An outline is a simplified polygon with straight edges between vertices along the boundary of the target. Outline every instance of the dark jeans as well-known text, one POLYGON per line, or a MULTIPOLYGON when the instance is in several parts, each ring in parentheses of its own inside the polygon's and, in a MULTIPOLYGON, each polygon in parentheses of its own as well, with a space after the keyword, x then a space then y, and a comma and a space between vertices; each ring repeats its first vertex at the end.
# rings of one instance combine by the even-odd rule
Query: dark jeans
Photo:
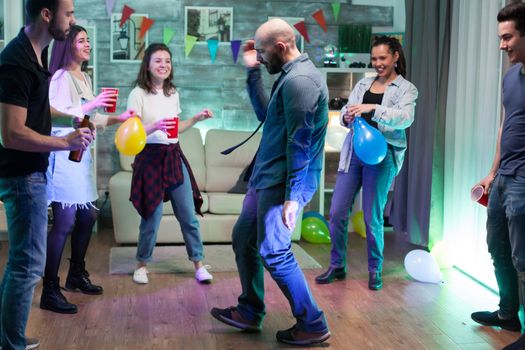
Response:
POLYGON ((353 151, 348 173, 338 172, 330 209, 330 232, 332 241, 331 260, 331 266, 338 267, 346 267, 348 238, 348 220, 354 200, 362 186, 363 189, 362 199, 368 251, 368 272, 382 271, 384 240, 383 214, 389 190, 396 173, 394 162, 393 150, 389 148, 383 161, 376 165, 368 165, 362 162, 353 151))
POLYGON ((10 349, 21 350, 25 349, 25 331, 28 319, 35 287, 43 275, 46 257, 47 206, 46 178, 44 173, 34 173, 25 176, 10 178, 0 178, 0 198, 4 203, 7 219, 9 247, 8 259, 0 287, 0 343, 3 349, 10 349))
MULTIPOLYGON (((263 265, 267 269, 289 302, 294 316, 297 320, 297 325, 303 330, 311 332, 319 332, 327 329, 327 324, 323 313, 316 304, 302 271, 298 265, 291 250, 291 238, 292 232, 284 226, 282 219, 282 211, 285 195, 285 186, 279 186, 268 189, 256 190, 249 188, 243 203, 242 211, 234 227, 232 240, 243 293, 238 298, 238 310, 244 318, 262 323, 265 314, 264 293, 264 272, 263 265)), ((300 203, 300 210, 310 200, 315 190, 303 192, 304 196, 300 203)))
POLYGON ((518 287, 524 292, 525 286, 525 176, 513 176, 497 175, 490 190, 487 212, 487 238, 488 250, 492 257, 500 295, 500 314, 504 317, 510 317, 518 314, 519 307, 519 298, 518 287))

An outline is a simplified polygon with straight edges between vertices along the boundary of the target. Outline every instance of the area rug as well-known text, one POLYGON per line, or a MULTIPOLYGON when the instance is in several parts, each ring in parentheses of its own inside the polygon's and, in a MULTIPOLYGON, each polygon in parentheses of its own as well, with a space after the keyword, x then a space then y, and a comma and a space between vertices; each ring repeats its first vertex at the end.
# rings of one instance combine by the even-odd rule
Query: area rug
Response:
MULTIPOLYGON (((178 246, 157 246, 154 251, 152 260, 148 265, 149 272, 154 273, 180 273, 193 272, 193 264, 188 260, 185 246, 180 245, 178 246)), ((211 266, 210 271, 214 272, 231 271, 236 271, 237 269, 231 245, 226 245, 223 244, 219 245, 204 245, 205 263, 211 266)), ((129 247, 114 247, 110 249, 109 274, 130 274, 134 271, 137 262, 135 258, 136 252, 136 246, 129 247)), ((323 267, 296 243, 292 243, 292 250, 299 264, 302 269, 315 269, 323 267)))

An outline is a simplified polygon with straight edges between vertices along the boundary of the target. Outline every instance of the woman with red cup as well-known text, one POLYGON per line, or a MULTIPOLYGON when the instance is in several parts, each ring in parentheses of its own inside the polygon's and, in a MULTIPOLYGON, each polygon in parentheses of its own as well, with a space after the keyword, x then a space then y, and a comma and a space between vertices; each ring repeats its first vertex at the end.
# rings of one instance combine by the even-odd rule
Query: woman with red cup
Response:
POLYGON ((141 216, 140 230, 136 256, 138 263, 133 275, 133 282, 140 284, 149 283, 147 265, 151 259, 162 215, 164 198, 171 200, 173 211, 180 225, 189 260, 194 264, 196 280, 201 283, 210 283, 213 278, 203 263, 204 256, 199 224, 195 212, 200 213, 202 198, 198 189, 190 167, 181 149, 173 129, 178 127, 178 132, 183 132, 198 122, 211 118, 213 113, 205 109, 188 119, 179 121, 178 116, 181 112, 178 92, 172 81, 173 77, 170 49, 165 44, 154 43, 147 48, 139 70, 135 88, 131 92, 128 98, 128 108, 134 109, 141 116, 147 134, 146 147, 134 159, 131 192, 131 201, 141 216), (143 194, 148 193, 147 199, 143 194))
MULTIPOLYGON (((84 152, 79 163, 68 160, 70 151, 50 152, 47 175, 48 185, 48 198, 53 214, 53 224, 48 234, 46 264, 40 307, 53 312, 70 314, 78 312, 76 305, 69 303, 60 291, 58 271, 67 236, 71 233, 71 251, 70 266, 64 289, 94 295, 103 293, 103 287, 91 283, 88 273, 85 268, 85 257, 97 215, 94 203, 98 196, 94 180, 92 159, 90 151, 84 152)), ((90 120, 94 127, 101 128, 124 121, 135 113, 132 111, 127 111, 119 115, 105 115, 96 113, 97 109, 111 104, 115 98, 113 93, 104 93, 94 96, 90 76, 84 71, 91 54, 91 49, 86 30, 80 26, 72 25, 65 41, 55 41, 52 50, 49 70, 52 75, 49 91, 50 105, 59 112, 80 118, 90 114, 90 120)), ((71 119, 62 124, 59 119, 53 119, 52 136, 63 136, 74 130, 71 126, 71 119)))

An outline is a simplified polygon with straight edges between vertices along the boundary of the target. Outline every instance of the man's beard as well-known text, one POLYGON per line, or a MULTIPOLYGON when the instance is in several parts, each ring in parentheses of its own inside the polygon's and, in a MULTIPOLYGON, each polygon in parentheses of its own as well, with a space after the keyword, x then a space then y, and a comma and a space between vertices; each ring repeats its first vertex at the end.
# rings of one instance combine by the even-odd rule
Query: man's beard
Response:
POLYGON ((50 25, 48 30, 54 40, 60 41, 64 41, 66 39, 67 35, 67 30, 65 31, 60 30, 56 25, 55 16, 53 16, 52 21, 51 19, 50 25))
POLYGON ((280 72, 283 65, 283 63, 280 58, 276 55, 274 55, 271 59, 270 61, 266 61, 263 63, 265 66, 269 74, 275 74, 280 72))

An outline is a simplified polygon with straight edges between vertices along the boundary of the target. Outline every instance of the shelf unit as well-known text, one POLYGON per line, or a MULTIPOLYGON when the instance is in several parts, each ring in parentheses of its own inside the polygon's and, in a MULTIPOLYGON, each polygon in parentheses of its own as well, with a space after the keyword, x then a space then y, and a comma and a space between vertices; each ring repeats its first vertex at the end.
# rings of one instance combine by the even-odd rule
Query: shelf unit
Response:
MULTIPOLYGON (((328 218, 331 200, 335 183, 340 155, 341 146, 348 132, 348 129, 340 125, 339 120, 340 110, 329 110, 329 122, 325 144, 323 162, 323 166, 320 183, 318 191, 314 197, 310 209, 319 212, 328 218)), ((359 80, 366 76, 375 76, 375 70, 366 68, 319 68, 325 77, 329 92, 329 100, 338 97, 347 98, 354 87, 359 80)), ((361 208, 360 196, 357 197, 355 207, 361 208)))

